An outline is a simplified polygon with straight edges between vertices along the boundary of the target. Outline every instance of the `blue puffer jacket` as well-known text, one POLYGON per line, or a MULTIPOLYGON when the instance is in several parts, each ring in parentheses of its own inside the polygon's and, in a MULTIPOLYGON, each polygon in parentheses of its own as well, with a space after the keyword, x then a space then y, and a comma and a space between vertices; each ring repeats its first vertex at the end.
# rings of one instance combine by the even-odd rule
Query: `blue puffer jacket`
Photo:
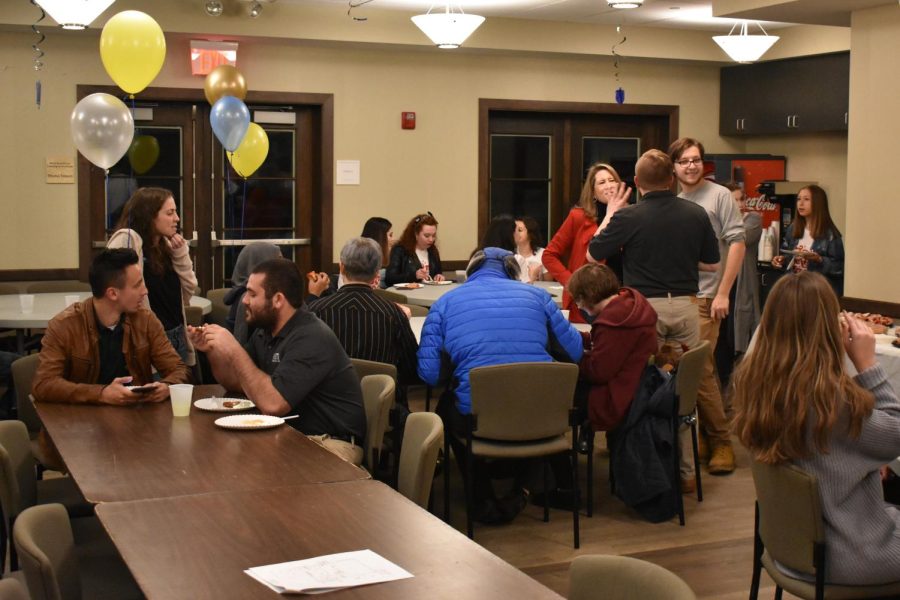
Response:
POLYGON ((436 385, 441 374, 442 353, 449 357, 458 386, 455 390, 458 410, 463 414, 471 413, 469 370, 476 367, 517 362, 549 362, 553 359, 548 351, 551 341, 564 352, 572 362, 579 362, 583 351, 581 335, 563 316, 551 297, 545 290, 509 278, 503 267, 503 258, 512 253, 496 248, 486 248, 487 259, 480 269, 471 274, 465 284, 441 297, 431 308, 423 327, 418 355, 418 371, 421 378, 430 385, 436 385))

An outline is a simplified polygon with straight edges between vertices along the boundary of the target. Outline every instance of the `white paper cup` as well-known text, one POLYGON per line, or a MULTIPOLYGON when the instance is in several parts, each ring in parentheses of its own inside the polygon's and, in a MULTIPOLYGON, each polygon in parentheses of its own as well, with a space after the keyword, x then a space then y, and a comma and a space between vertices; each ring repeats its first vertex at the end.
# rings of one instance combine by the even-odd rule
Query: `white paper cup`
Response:
POLYGON ((561 312, 563 316, 567 321, 569 318, 570 311, 568 310, 561 310, 561 312))
POLYGON ((173 416, 176 417, 184 417, 189 416, 193 392, 193 385, 189 384, 175 384, 169 386, 173 416))
POLYGON ((80 302, 80 295, 75 294, 73 295, 66 295, 65 298, 65 306, 67 307, 75 303, 80 302))
POLYGON ((29 314, 33 312, 34 306, 34 302, 35 296, 31 294, 21 294, 19 295, 21 310, 21 312, 25 314, 29 314))

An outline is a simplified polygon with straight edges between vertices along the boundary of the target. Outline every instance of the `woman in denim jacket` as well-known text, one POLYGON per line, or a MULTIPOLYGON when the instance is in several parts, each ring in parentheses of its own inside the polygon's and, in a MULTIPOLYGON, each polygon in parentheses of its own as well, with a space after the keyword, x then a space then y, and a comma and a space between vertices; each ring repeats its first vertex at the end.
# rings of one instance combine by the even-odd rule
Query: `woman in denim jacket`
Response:
POLYGON ((773 258, 772 263, 776 268, 784 268, 795 273, 807 270, 820 273, 826 277, 839 297, 843 294, 844 249, 841 235, 830 217, 826 192, 816 184, 801 188, 797 196, 796 215, 781 244, 781 254, 773 258))

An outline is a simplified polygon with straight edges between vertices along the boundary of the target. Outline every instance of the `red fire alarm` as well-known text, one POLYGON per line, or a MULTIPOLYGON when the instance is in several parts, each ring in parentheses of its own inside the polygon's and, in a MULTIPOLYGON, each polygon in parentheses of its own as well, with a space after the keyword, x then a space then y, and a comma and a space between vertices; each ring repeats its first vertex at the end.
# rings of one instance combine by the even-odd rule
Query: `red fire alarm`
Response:
POLYGON ((415 129, 416 121, 416 112, 401 112, 401 121, 402 129, 415 129))

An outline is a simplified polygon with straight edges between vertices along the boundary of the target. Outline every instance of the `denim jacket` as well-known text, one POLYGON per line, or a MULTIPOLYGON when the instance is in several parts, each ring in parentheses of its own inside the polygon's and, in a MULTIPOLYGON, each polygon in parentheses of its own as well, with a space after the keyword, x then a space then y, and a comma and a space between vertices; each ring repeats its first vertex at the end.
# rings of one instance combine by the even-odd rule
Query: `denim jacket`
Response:
MULTIPOLYGON (((832 230, 823 237, 814 239, 812 246, 810 250, 822 257, 822 262, 808 261, 807 266, 808 271, 821 273, 828 279, 838 296, 842 296, 843 292, 844 258, 844 248, 841 236, 837 231, 832 230)), ((781 250, 795 250, 800 240, 792 237, 792 229, 788 227, 781 245, 781 250)), ((785 268, 791 263, 792 255, 786 255, 784 262, 785 268)))

